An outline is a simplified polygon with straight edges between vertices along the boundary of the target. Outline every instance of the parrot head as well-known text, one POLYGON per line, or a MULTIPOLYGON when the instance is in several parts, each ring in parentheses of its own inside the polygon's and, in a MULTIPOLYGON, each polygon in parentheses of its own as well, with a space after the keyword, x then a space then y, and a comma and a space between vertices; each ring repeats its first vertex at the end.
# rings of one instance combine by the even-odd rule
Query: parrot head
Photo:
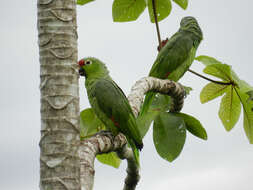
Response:
POLYGON ((185 17, 181 20, 180 25, 180 30, 189 32, 193 34, 193 35, 199 42, 200 44, 200 42, 203 38, 203 34, 201 29, 197 21, 194 17, 188 16, 186 17, 185 17))
POLYGON ((79 75, 81 76, 85 76, 86 78, 93 77, 106 76, 110 73, 109 72, 106 67, 104 63, 103 63, 99 60, 93 57, 86 57, 88 58, 84 58, 78 61, 79 68, 79 75))

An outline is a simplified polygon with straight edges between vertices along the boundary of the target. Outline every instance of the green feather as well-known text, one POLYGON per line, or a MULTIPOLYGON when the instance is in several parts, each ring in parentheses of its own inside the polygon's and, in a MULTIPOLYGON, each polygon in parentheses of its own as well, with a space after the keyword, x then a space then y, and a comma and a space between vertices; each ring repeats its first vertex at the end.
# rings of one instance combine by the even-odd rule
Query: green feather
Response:
POLYGON ((112 79, 109 75, 109 72, 103 63, 97 59, 88 57, 90 58, 84 58, 84 63, 88 63, 90 64, 85 64, 81 67, 84 71, 86 78, 85 84, 88 96, 89 101, 97 116, 114 135, 116 135, 120 132, 124 134, 133 150, 135 157, 136 162, 139 154, 138 149, 141 149, 143 146, 142 140, 137 124, 136 119, 134 115, 127 99, 124 93, 112 79))
MULTIPOLYGON (((150 76, 162 79, 169 79, 174 81, 178 81, 181 78, 191 65, 195 57, 196 51, 202 39, 202 32, 195 18, 191 17, 184 17, 181 21, 179 31, 170 38, 166 44, 161 50, 158 55, 150 71, 149 76, 150 76)), ((147 92, 142 108, 139 115, 142 115, 147 112, 149 108, 156 93, 152 92, 147 92)))

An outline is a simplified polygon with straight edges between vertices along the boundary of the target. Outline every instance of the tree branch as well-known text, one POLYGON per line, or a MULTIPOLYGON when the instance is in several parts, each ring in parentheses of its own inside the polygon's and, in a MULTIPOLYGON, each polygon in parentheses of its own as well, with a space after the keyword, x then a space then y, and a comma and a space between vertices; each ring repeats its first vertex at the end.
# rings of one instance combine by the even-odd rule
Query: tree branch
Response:
MULTIPOLYGON (((92 190, 94 182, 94 176, 95 172, 94 167, 94 161, 97 154, 106 153, 110 152, 115 151, 121 159, 127 159, 128 166, 127 167, 127 176, 125 180, 124 190, 134 190, 140 178, 139 172, 139 168, 135 162, 132 150, 126 146, 127 141, 124 135, 120 133, 115 137, 109 133, 98 133, 92 137, 81 142, 81 145, 79 151, 80 162, 81 167, 80 172, 81 184, 82 190, 92 190)), ((129 95, 128 98, 130 105, 136 117, 138 114, 145 95, 148 91, 154 91, 171 96, 173 101, 172 106, 170 110, 172 112, 180 111, 182 109, 185 95, 184 87, 180 84, 169 80, 162 80, 157 78, 149 77, 144 77, 136 82, 133 86, 129 95)))
POLYGON ((154 91, 158 92, 162 94, 166 94, 172 97, 172 104, 170 110, 170 112, 178 112, 182 109, 184 101, 185 93, 183 86, 179 83, 169 80, 162 80, 157 78, 151 77, 144 77, 136 82, 133 86, 129 95, 128 98, 129 103, 135 115, 136 116, 137 116, 140 110, 141 104, 143 103, 144 95, 149 91, 154 91))

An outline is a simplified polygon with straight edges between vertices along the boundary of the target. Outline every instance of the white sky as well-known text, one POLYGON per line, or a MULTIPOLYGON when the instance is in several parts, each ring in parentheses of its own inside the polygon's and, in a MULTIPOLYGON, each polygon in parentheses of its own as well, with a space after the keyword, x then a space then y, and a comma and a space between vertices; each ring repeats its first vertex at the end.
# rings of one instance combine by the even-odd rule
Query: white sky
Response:
MULTIPOLYGON (((40 121, 39 108, 40 104, 39 83, 39 62, 37 42, 36 14, 36 1, 13 1, 2 1, 0 15, 0 54, 2 67, 0 77, 1 86, 0 101, 1 128, 0 139, 0 189, 7 190, 30 190, 39 189, 39 155, 40 121)), ((158 156, 153 145, 151 129, 144 141, 144 149, 141 153, 141 180, 136 189, 140 190, 166 189, 181 190, 252 190, 251 180, 253 176, 252 171, 253 145, 249 144, 243 130, 242 117, 230 134, 225 131, 218 117, 218 111, 219 101, 215 101, 202 105, 199 100, 199 94, 206 82, 188 72, 180 82, 193 88, 191 95, 187 97, 183 111, 198 117, 208 132, 208 141, 202 141, 188 133, 185 146, 180 156, 171 164, 158 156)), ((149 22, 147 9, 137 22, 127 23, 113 23, 111 16, 111 1, 98 1, 83 7, 78 7, 78 11, 79 57, 92 56, 98 57, 106 63, 114 79, 127 95, 135 80, 147 75, 156 56, 157 39, 154 25, 149 22)), ((253 77, 251 76, 253 55, 252 50, 253 37, 252 8, 253 4, 251 0, 238 1, 216 0, 209 1, 197 0, 190 0, 188 10, 184 11, 173 4, 173 9, 171 14, 166 20, 161 22, 160 26, 163 38, 168 37, 177 31, 181 18, 188 15, 195 16, 198 20, 204 34, 204 38, 198 50, 197 55, 203 54, 215 57, 224 62, 231 65, 241 78, 253 85, 253 77)), ((121 189, 126 175, 124 162, 118 170, 96 163, 95 189, 101 189, 105 187, 112 190, 121 189)), ((89 106, 83 83, 85 79, 80 80, 81 109, 89 106)), ((196 62, 191 68, 200 72, 204 67, 196 62)))

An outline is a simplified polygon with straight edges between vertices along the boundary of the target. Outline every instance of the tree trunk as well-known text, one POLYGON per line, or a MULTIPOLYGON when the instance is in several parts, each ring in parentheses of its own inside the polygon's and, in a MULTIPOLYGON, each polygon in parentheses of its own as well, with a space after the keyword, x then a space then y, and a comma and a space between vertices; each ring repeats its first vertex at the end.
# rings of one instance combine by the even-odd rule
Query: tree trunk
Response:
POLYGON ((80 190, 80 161, 78 156, 79 142, 79 96, 78 77, 76 64, 77 60, 77 43, 76 20, 76 0, 38 0, 38 30, 39 42, 40 64, 40 75, 41 81, 40 85, 41 95, 41 135, 40 146, 41 150, 40 161, 40 189, 47 190, 80 190))

